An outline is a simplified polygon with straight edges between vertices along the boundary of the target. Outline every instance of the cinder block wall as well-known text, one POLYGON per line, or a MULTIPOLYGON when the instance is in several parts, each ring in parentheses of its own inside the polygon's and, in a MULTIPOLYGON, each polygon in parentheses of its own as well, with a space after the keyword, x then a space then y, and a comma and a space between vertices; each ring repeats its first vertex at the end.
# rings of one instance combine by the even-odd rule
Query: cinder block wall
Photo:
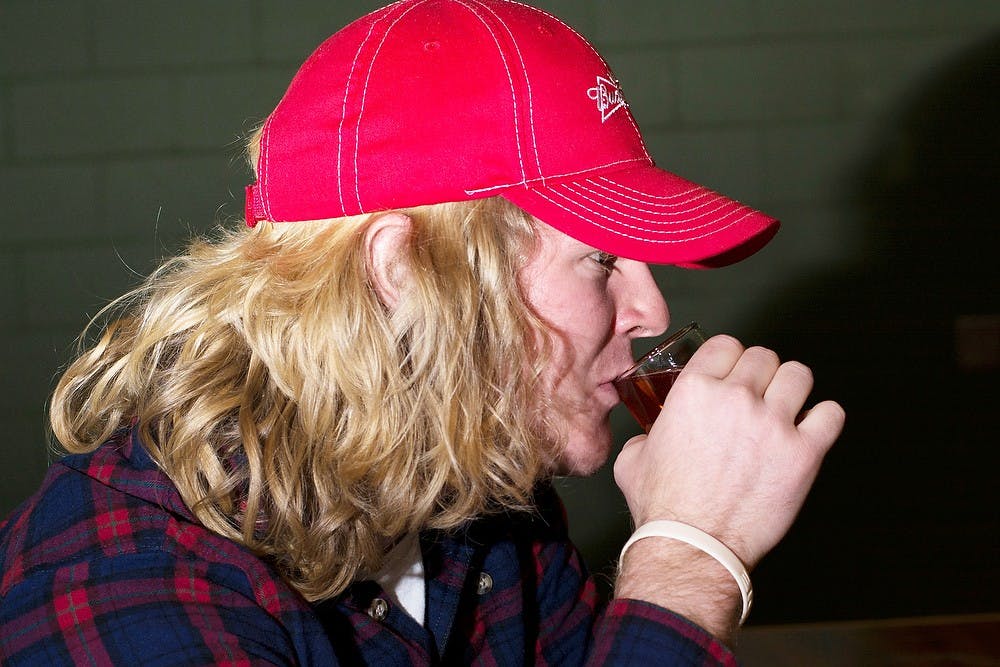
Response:
MULTIPOLYGON (((241 158, 242 136, 271 110, 300 61, 330 32, 380 3, 359 1, 171 0, 0 0, 0 349, 2 444, 0 448, 0 512, 6 512, 35 488, 47 464, 43 404, 86 319, 190 235, 241 213, 243 186, 248 180, 241 158)), ((787 224, 773 245, 745 264, 712 273, 662 270, 659 275, 677 323, 697 318, 714 331, 755 332, 754 314, 805 273, 854 264, 866 251, 865 231, 850 186, 855 167, 885 130, 887 119, 911 90, 943 68, 962 50, 1000 28, 1000 3, 988 1, 704 0, 647 1, 547 0, 536 4, 559 14, 596 42, 617 72, 653 154, 662 165, 778 215, 787 224)), ((574 529, 594 568, 602 571, 627 528, 624 510, 606 472, 593 480, 563 485, 571 515, 584 517, 574 529)), ((634 428, 622 414, 615 417, 623 439, 634 428)))

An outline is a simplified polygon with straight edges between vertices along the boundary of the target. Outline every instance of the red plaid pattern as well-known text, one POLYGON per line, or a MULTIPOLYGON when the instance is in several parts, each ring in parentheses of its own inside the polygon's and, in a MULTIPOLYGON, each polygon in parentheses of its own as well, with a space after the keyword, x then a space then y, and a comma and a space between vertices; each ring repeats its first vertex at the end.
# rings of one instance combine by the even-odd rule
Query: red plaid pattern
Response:
POLYGON ((479 519, 457 534, 421 534, 427 585, 427 618, 421 625, 390 601, 385 617, 377 620, 367 613, 375 598, 391 599, 372 581, 357 582, 339 597, 311 606, 279 578, 274 569, 246 549, 205 529, 195 520, 168 479, 156 468, 133 433, 124 432, 91 454, 67 457, 52 467, 39 491, 0 525, 0 661, 5 665, 190 665, 194 664, 409 665, 437 664, 552 665, 685 665, 736 664, 728 650, 699 628, 661 608, 636 601, 616 600, 605 611, 597 610, 595 590, 567 536, 562 506, 551 487, 539 489, 537 515, 479 519), (494 581, 490 591, 476 590, 483 571, 494 581))

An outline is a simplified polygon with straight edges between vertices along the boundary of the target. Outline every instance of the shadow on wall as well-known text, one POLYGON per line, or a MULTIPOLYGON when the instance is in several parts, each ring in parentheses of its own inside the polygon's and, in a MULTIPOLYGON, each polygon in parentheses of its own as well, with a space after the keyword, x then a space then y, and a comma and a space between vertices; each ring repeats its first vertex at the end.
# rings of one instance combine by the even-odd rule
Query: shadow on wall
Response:
POLYGON ((996 196, 1000 182, 1000 33, 968 50, 906 98, 874 139, 872 154, 853 177, 867 235, 866 255, 855 265, 789 285, 783 297, 762 314, 752 336, 771 343, 787 357, 805 360, 817 376, 816 396, 840 399, 849 414, 845 433, 828 458, 811 498, 786 541, 761 565, 754 578, 759 593, 753 621, 770 622, 923 615, 1000 609, 1000 531, 997 474, 1000 457, 997 416, 1000 375, 1000 247, 996 196))

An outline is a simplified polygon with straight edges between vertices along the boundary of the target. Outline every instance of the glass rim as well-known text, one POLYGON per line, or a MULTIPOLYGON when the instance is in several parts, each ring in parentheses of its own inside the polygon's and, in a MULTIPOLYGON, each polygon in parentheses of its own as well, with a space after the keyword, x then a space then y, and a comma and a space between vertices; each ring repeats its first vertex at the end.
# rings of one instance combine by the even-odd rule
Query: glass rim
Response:
POLYGON ((613 382, 618 382, 626 377, 634 374, 650 357, 661 352, 666 347, 672 344, 693 330, 701 328, 697 322, 693 321, 670 335, 635 361, 633 365, 614 378, 613 382))

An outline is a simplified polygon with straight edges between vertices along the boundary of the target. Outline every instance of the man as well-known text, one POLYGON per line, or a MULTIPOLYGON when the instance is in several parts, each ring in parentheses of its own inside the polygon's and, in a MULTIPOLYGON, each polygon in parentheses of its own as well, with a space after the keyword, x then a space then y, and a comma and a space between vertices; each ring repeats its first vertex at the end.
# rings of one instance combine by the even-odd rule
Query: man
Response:
POLYGON ((247 227, 194 243, 112 307, 99 342, 70 366, 52 398, 52 429, 71 455, 52 468, 41 490, 0 527, 0 655, 11 664, 94 662, 122 664, 275 663, 327 664, 732 662, 729 644, 752 599, 746 572, 785 534, 844 418, 833 402, 802 411, 812 383, 807 368, 724 336, 708 341, 675 384, 668 406, 648 434, 629 441, 615 463, 616 478, 639 528, 623 557, 614 602, 602 611, 567 533, 551 475, 592 473, 608 459, 612 442, 607 415, 619 399, 610 381, 630 364, 630 341, 666 330, 669 313, 645 262, 711 267, 737 260, 762 246, 777 230, 773 219, 652 166, 615 79, 590 45, 554 17, 506 0, 403 0, 358 20, 323 43, 301 69, 250 145, 256 181, 247 191, 247 227))

